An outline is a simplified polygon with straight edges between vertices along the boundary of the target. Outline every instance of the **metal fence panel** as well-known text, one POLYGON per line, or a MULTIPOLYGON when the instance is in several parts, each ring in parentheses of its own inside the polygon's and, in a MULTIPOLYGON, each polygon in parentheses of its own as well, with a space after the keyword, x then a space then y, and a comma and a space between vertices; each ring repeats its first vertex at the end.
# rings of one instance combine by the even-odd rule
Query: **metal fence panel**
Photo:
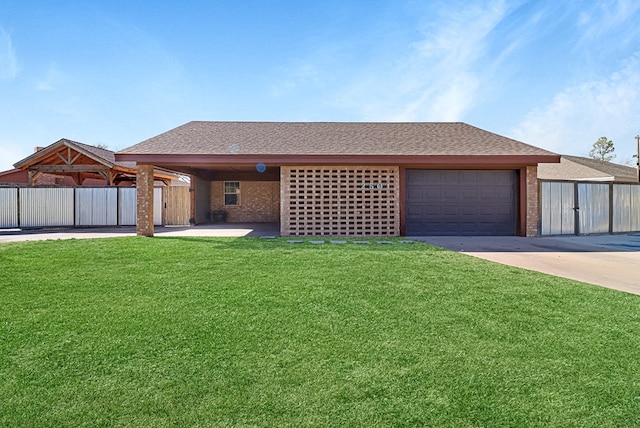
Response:
POLYGON ((117 221, 117 202, 118 194, 116 188, 113 187, 109 188, 76 188, 76 204, 75 208, 76 216, 76 226, 114 226, 118 224, 117 221))
POLYGON ((578 183, 578 192, 580 227, 579 232, 582 234, 609 233, 609 185, 596 183, 578 183))
POLYGON ((573 183, 561 183, 561 210, 562 214, 561 225, 561 234, 575 234, 575 187, 573 183))
POLYGON ((552 223, 551 196, 552 189, 554 183, 548 182, 541 182, 540 189, 540 235, 550 235, 555 229, 552 223))
POLYGON ((118 217, 118 225, 136 225, 137 212, 136 211, 136 194, 137 196, 136 188, 125 187, 118 188, 119 194, 118 217))
POLYGON ((15 228, 19 227, 18 218, 18 188, 0 188, 0 228, 15 228))
POLYGON ((632 197, 631 199, 631 185, 613 185, 613 201, 612 224, 612 228, 613 232, 627 232, 632 230, 631 225, 632 197))
POLYGON ((574 196, 574 184, 563 182, 541 182, 541 235, 552 235, 575 234, 574 196))
POLYGON ((612 227, 614 233, 620 233, 640 231, 640 185, 634 184, 614 184, 613 199, 612 227))
POLYGON ((630 187, 630 198, 631 202, 630 217, 630 231, 640 231, 640 185, 634 185, 630 187))
MULTIPOLYGON (((119 188, 119 195, 120 201, 118 209, 118 225, 136 225, 137 213, 137 193, 136 188, 119 188)), ((162 188, 158 187, 154 189, 154 225, 162 225, 162 188)))
POLYGON ((74 226, 74 188, 20 188, 19 191, 20 204, 19 211, 21 227, 74 226))

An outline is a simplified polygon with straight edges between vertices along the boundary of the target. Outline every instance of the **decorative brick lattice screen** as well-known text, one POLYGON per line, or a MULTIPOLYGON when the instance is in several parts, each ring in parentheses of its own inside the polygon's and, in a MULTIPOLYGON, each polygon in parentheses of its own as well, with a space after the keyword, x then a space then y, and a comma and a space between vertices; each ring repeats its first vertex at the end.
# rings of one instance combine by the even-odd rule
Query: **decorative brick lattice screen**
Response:
POLYGON ((399 236, 399 174, 398 167, 339 167, 323 166, 321 167, 281 167, 281 234, 287 236, 399 236))

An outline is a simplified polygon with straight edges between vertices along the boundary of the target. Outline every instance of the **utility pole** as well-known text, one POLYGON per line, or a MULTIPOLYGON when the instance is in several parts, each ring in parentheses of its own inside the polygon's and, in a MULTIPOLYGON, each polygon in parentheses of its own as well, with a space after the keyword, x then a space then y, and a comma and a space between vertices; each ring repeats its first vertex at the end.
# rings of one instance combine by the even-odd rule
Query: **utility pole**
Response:
POLYGON ((636 135, 635 140, 636 138, 636 155, 633 157, 636 157, 636 174, 637 182, 640 183, 640 135, 636 135))

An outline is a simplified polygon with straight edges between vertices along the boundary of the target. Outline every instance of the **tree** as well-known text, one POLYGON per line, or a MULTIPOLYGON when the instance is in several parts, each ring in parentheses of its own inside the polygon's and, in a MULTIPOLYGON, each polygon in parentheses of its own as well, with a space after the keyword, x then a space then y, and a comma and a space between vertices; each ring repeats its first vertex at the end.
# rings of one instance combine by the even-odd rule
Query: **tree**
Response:
POLYGON ((615 150, 613 142, 605 137, 601 137, 594 143, 592 148, 589 153, 590 158, 604 161, 609 162, 617 156, 613 153, 615 150))

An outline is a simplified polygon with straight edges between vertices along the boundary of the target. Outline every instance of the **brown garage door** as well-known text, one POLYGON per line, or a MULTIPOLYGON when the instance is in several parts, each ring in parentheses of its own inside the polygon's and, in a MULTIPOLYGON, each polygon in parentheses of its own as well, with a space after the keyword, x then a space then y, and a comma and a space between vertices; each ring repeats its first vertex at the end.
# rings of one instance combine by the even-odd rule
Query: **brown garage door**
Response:
POLYGON ((413 236, 423 235, 462 236, 492 235, 496 236, 515 235, 516 229, 516 172, 509 170, 486 171, 482 170, 406 170, 406 215, 405 219, 406 235, 413 236))

